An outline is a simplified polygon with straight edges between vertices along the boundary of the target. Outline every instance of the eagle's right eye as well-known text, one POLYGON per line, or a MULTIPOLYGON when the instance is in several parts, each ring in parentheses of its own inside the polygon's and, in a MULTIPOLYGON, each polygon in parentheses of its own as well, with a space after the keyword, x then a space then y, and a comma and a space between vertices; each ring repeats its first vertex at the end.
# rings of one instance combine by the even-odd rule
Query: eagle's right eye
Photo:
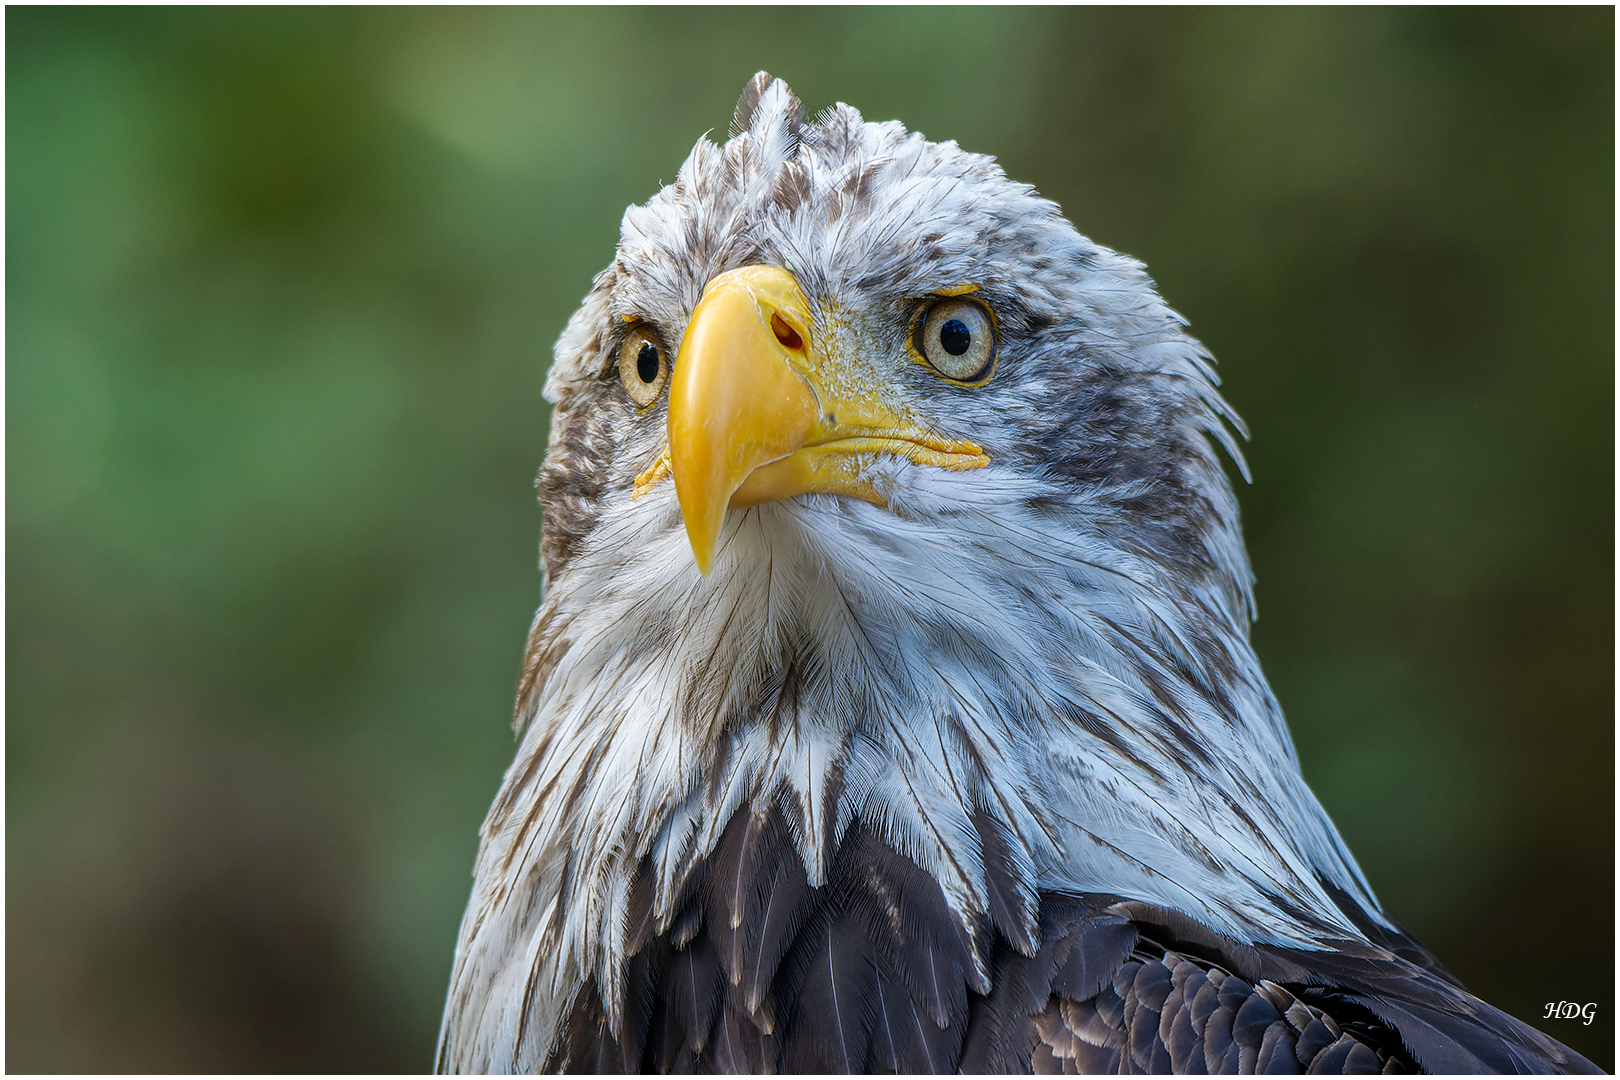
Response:
POLYGON ((667 379, 669 368, 663 347, 649 331, 642 327, 631 331, 619 347, 619 372, 622 383, 633 402, 640 408, 647 408, 657 399, 667 379))

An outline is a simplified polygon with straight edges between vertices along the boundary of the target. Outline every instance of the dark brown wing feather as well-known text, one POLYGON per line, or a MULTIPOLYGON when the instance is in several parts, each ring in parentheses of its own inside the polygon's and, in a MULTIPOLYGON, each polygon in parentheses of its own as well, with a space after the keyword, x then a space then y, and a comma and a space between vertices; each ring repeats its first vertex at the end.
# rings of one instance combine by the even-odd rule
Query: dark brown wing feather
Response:
POLYGON ((1254 984, 1171 951, 1153 957, 1137 954, 1119 969, 1110 983, 1086 1002, 1054 997, 1035 1023, 1040 1043, 1032 1061, 1037 1072, 1200 1073, 1366 1073, 1414 1071, 1392 1033, 1362 1024, 1348 1025, 1272 983, 1254 984))
MULTIPOLYGON (((1345 941, 1337 951, 1317 952, 1242 945, 1170 910, 1104 895, 1040 896, 1038 928, 1015 924, 1023 907, 1005 885, 992 888, 992 915, 968 926, 954 918, 936 881, 854 824, 833 857, 827 884, 812 888, 780 813, 742 808, 710 855, 693 868, 669 922, 660 928, 652 912, 652 868, 646 866, 631 891, 621 1025, 613 1031, 595 982, 580 992, 548 1064, 552 1070, 579 1072, 1382 1072, 1596 1072, 1583 1057, 1471 996, 1413 939, 1353 912, 1369 941, 1345 941), (988 987, 976 972, 974 955, 991 958, 988 987)), ((980 819, 986 852, 999 851, 993 824, 980 819)))
POLYGON ((1381 944, 1344 941, 1335 952, 1240 946, 1174 912, 1135 902, 1117 902, 1105 910, 1128 918, 1137 937, 1129 958, 1095 996, 1072 995, 1054 985, 1051 1000, 1035 1024, 1041 1047, 1031 1060, 1037 1070, 1133 1072, 1398 1072, 1535 1074, 1598 1071, 1590 1062, 1548 1037, 1471 996, 1408 935, 1380 927, 1381 944))

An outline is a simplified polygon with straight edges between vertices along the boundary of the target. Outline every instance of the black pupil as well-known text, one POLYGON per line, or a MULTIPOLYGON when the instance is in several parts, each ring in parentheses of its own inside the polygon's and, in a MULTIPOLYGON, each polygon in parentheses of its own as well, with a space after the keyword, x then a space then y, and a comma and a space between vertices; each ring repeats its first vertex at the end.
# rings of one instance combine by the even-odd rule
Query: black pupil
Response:
POLYGON ((961 356, 971 347, 972 333, 963 321, 952 319, 944 323, 940 330, 939 340, 942 347, 952 356, 961 356))
POLYGON ((649 384, 655 381, 659 372, 659 357, 656 347, 649 342, 643 342, 637 356, 637 373, 642 381, 649 384))

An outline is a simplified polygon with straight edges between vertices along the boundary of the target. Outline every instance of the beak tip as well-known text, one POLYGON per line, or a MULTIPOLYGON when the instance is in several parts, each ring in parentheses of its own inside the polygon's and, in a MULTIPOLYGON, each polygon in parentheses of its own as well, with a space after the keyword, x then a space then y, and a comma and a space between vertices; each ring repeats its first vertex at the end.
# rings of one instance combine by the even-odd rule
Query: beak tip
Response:
POLYGON ((712 571, 726 509, 726 503, 720 500, 717 513, 712 498, 701 498, 695 493, 683 489, 681 471, 675 473, 678 498, 689 546, 700 574, 707 578, 712 571))
POLYGON ((701 550, 698 545, 692 544, 692 551, 695 563, 701 577, 709 577, 713 569, 713 550, 701 550))

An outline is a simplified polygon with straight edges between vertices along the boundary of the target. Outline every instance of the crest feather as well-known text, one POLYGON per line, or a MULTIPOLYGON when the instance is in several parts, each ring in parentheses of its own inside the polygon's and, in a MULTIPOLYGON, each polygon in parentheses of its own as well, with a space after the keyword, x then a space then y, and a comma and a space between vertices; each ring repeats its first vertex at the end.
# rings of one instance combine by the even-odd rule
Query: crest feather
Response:
POLYGON ((750 80, 738 102, 730 128, 731 138, 746 134, 752 136, 761 149, 766 160, 785 161, 797 155, 801 130, 806 123, 802 104, 785 82, 761 71, 750 80))

